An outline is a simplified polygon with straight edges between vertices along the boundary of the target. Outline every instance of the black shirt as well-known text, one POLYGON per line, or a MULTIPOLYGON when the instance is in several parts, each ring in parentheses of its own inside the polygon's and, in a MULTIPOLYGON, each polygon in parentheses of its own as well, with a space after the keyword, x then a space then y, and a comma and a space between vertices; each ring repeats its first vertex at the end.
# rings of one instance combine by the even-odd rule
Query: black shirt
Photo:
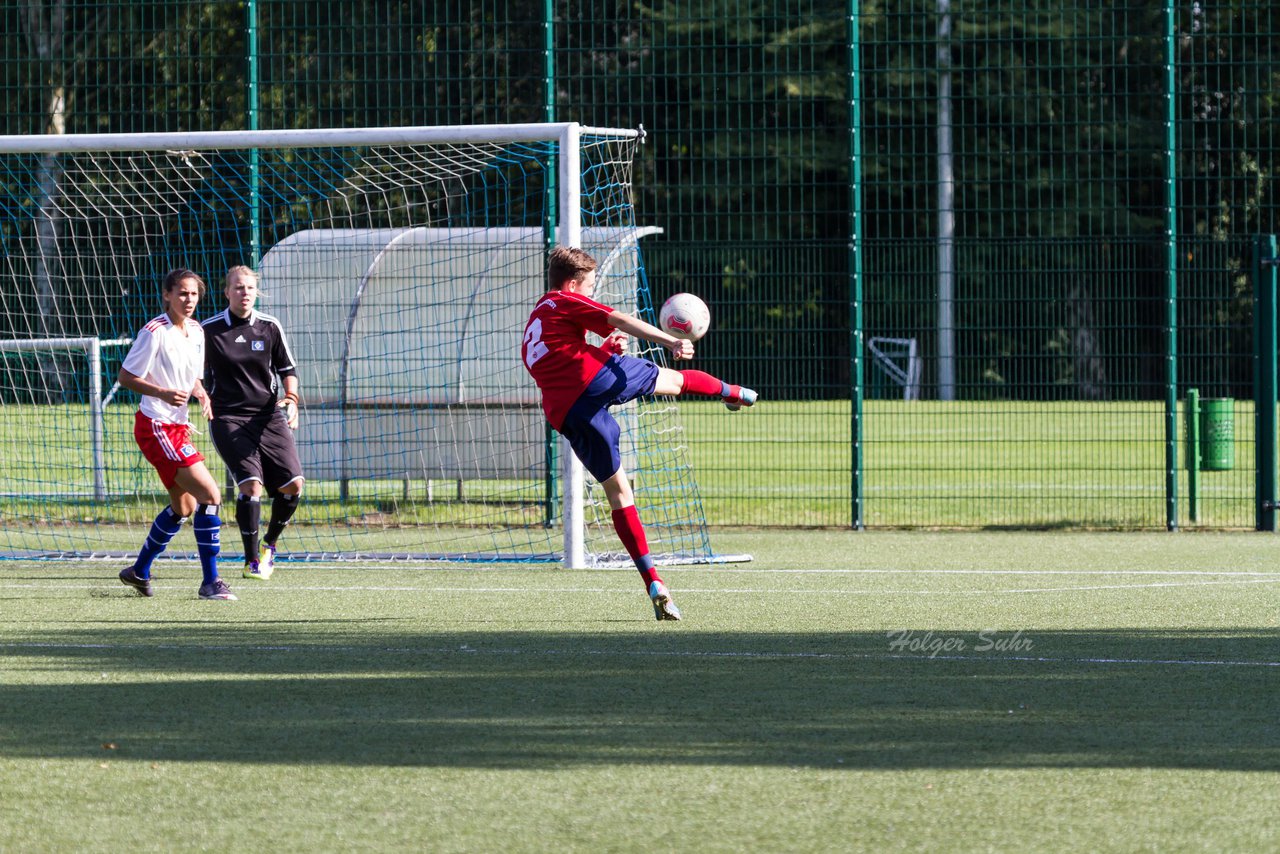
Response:
POLYGON ((204 321, 202 325, 206 340, 204 385, 210 396, 215 417, 270 415, 278 403, 278 378, 296 374, 296 367, 282 328, 277 318, 252 310, 247 318, 239 318, 227 309, 204 321))

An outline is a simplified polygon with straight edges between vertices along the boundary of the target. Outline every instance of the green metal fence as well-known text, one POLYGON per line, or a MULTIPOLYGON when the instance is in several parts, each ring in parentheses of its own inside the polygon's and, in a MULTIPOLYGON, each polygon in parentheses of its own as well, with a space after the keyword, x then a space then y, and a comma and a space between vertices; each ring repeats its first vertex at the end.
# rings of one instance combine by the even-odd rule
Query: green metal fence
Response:
POLYGON ((713 308, 713 331, 699 346, 698 366, 759 388, 766 404, 737 417, 697 403, 684 407, 707 512, 712 523, 807 525, 1253 527, 1256 521, 1254 235, 1280 232, 1276 179, 1280 156, 1280 10, 1270 1, 1181 3, 1102 0, 990 0, 611 2, 491 0, 430 4, 407 0, 260 0, 124 3, 77 0, 0 0, 0 93, 3 133, 155 131, 570 120, 649 129, 636 174, 638 220, 665 229, 644 247, 649 283, 657 300, 680 289, 702 294, 713 308), (1197 518, 1190 517, 1182 406, 1191 387, 1204 399, 1232 399, 1234 468, 1197 473, 1197 518))

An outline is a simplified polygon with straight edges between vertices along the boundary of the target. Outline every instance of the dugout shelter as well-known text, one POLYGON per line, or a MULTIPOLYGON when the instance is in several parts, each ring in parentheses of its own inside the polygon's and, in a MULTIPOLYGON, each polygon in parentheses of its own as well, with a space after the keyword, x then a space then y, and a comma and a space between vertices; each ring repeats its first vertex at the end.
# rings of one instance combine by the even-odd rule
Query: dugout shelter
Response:
MULTIPOLYGON (((312 229, 293 233, 266 252, 259 265, 264 311, 280 319, 295 357, 304 400, 305 430, 300 433, 299 451, 308 477, 348 482, 359 479, 440 480, 464 481, 527 478, 547 469, 545 427, 538 390, 520 364, 521 335, 530 310, 545 288, 545 236, 537 227, 440 228, 414 227, 399 229, 312 229)), ((641 309, 635 255, 639 238, 662 232, 656 227, 584 227, 580 244, 599 261, 597 298, 626 312, 641 309)))

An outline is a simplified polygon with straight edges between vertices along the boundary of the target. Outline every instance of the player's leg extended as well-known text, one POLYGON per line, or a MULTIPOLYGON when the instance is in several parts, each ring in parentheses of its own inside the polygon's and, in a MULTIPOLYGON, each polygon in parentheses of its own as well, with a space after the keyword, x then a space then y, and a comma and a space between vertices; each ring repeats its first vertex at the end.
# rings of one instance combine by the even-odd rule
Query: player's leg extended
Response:
POLYGON ((135 415, 134 436, 140 450, 156 470, 170 497, 170 505, 156 517, 134 563, 120 572, 119 577, 123 583, 134 588, 141 596, 154 596, 151 584, 151 566, 156 557, 163 552, 180 529, 184 519, 194 511, 197 502, 176 480, 186 461, 203 459, 189 443, 184 427, 162 424, 139 413, 135 415))
POLYGON ((612 511, 612 518, 615 530, 644 580, 658 620, 680 620, 681 616, 655 566, 648 547, 647 538, 634 503, 634 495, 624 469, 620 467, 613 475, 601 482, 612 511))
POLYGON ((214 479, 202 461, 179 470, 176 483, 192 496, 197 503, 194 514, 193 527, 203 576, 199 594, 202 599, 232 600, 236 598, 224 581, 218 576, 217 561, 220 550, 221 520, 219 516, 220 492, 214 479))
POLYGON ((181 528, 185 518, 184 514, 171 503, 160 511, 153 523, 134 563, 120 572, 119 576, 122 582, 134 588, 140 595, 149 597, 154 595, 151 583, 151 568, 154 561, 166 548, 181 528))
POLYGON ((719 397, 731 411, 736 411, 743 407, 754 405, 758 396, 756 392, 748 388, 727 383, 705 372, 694 370, 674 370, 661 367, 654 393, 664 395, 696 394, 719 397))

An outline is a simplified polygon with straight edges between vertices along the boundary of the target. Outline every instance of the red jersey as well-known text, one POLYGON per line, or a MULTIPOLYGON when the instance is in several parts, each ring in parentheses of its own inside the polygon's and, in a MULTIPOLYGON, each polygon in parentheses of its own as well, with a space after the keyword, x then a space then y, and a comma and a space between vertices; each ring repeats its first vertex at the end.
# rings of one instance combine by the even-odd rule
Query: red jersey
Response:
POLYGON ((526 325, 522 345, 522 361, 542 393, 542 405, 547 418, 554 428, 559 429, 569 411, 611 354, 601 348, 587 343, 585 334, 590 331, 605 337, 614 330, 607 320, 613 309, 584 296, 566 291, 548 291, 534 308, 526 325))

